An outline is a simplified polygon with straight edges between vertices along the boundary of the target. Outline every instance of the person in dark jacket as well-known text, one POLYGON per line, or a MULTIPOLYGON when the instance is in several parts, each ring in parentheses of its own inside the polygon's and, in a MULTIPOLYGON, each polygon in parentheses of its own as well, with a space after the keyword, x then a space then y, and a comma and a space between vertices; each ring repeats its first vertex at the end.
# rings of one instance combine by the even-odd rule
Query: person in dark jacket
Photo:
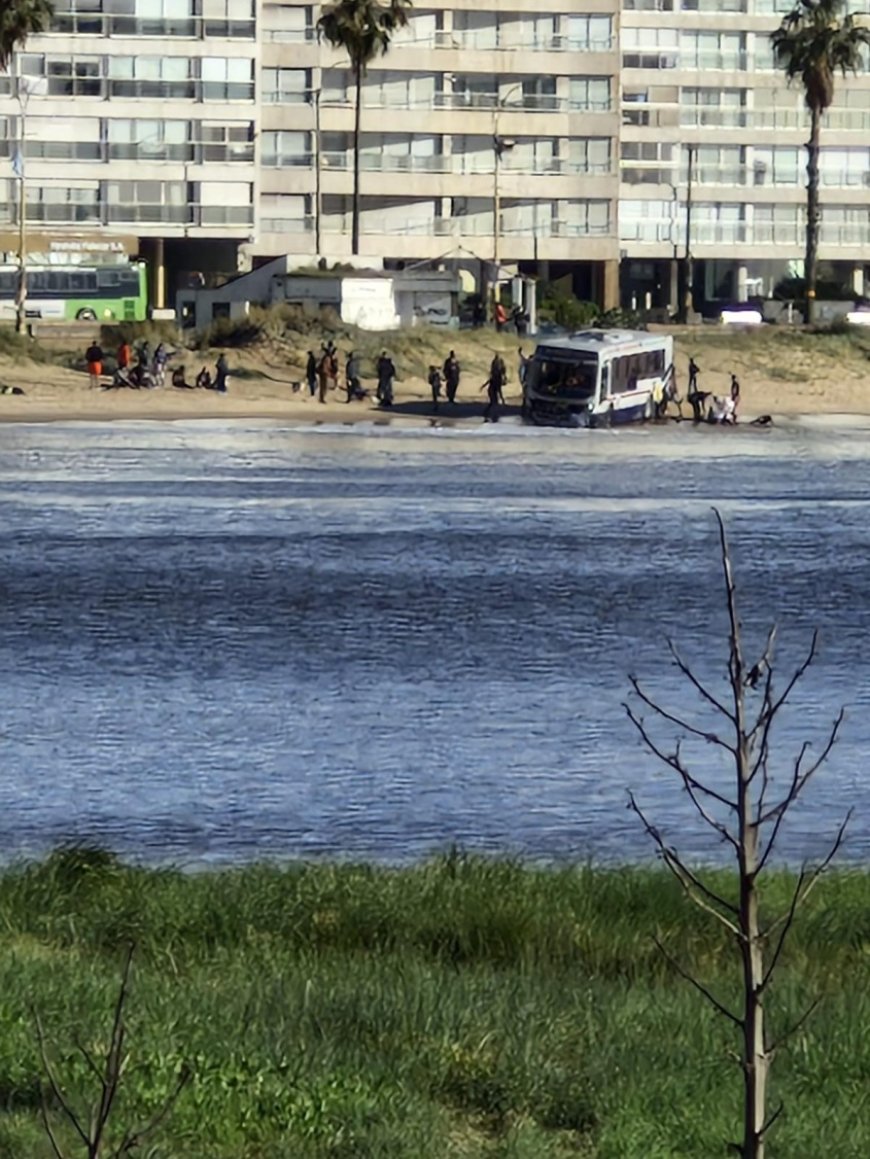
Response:
POLYGON ((214 384, 214 389, 222 393, 227 391, 227 381, 229 374, 229 365, 225 353, 222 352, 219 357, 216 363, 216 372, 214 384))
POLYGON ((498 422, 498 407, 500 402, 504 406, 503 388, 507 378, 506 368, 503 358, 496 353, 491 363, 489 377, 484 386, 488 392, 488 404, 484 411, 484 421, 498 422))
POLYGON ((433 409, 433 413, 438 413, 439 407, 439 401, 441 393, 442 380, 441 373, 437 366, 431 365, 429 368, 428 381, 431 391, 433 409))
POLYGON ((377 397, 381 407, 390 407, 393 403, 393 382, 396 375, 396 369, 392 360, 386 351, 382 351, 377 363, 377 397))
POLYGON ((310 395, 313 399, 317 392, 317 360, 313 351, 309 351, 306 366, 306 379, 310 395))
POLYGON ((454 351, 451 350, 448 357, 445 361, 443 367, 443 372, 447 401, 452 404, 455 404, 461 373, 461 368, 454 351))

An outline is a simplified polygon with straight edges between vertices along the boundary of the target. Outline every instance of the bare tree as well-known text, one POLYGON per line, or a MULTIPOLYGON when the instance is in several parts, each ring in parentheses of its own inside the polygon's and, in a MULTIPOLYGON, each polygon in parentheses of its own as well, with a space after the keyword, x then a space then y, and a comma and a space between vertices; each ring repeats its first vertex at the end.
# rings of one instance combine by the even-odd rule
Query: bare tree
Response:
MULTIPOLYGON (((124 1020, 133 955, 132 945, 125 956, 109 1041, 104 1057, 99 1062, 83 1044, 77 1042, 76 1047, 99 1085, 97 1095, 86 1116, 76 1110, 65 1093, 50 1057, 46 1035, 38 1014, 34 1014, 41 1058, 50 1093, 79 1138, 88 1159, 119 1159, 130 1154, 144 1142, 168 1116, 182 1090, 190 1078, 190 1072, 186 1066, 182 1067, 171 1092, 159 1110, 141 1127, 126 1130, 118 1143, 111 1146, 107 1141, 107 1131, 115 1102, 130 1058, 125 1051, 126 1030, 124 1020)), ((51 1123, 46 1094, 44 1091, 41 1108, 43 1124, 56 1159, 66 1159, 51 1123)))
POLYGON ((669 639, 668 646, 676 666, 716 723, 706 729, 669 710, 646 692, 636 677, 629 677, 634 693, 645 708, 680 734, 673 748, 658 741, 642 715, 628 704, 624 706, 646 749, 673 772, 701 819, 731 849, 737 868, 737 895, 727 898, 673 848, 632 795, 629 801, 662 859, 692 901, 726 928, 738 947, 742 969, 742 1009, 734 1012, 657 940, 657 946, 675 970, 739 1031, 742 1049, 735 1056, 743 1072, 743 1142, 734 1146, 744 1159, 764 1159, 766 1135, 784 1107, 767 1112, 767 1082, 771 1063, 781 1044, 803 1024, 817 1005, 813 1002, 790 1028, 771 1038, 765 1024, 766 997, 799 908, 840 848, 852 810, 846 815, 823 858, 816 865, 802 865, 787 908, 768 921, 761 918, 759 881, 771 858, 786 815, 829 756, 844 720, 842 709, 827 732, 817 756, 810 758, 810 742, 803 742, 780 789, 775 786, 771 768, 771 734, 780 712, 816 657, 818 634, 814 632, 807 654, 786 679, 780 692, 775 688, 773 662, 776 626, 770 630, 760 659, 750 666, 745 660, 730 553, 722 516, 716 510, 729 620, 728 696, 721 697, 698 677, 669 639), (720 790, 694 776, 683 754, 682 743, 687 736, 724 750, 732 775, 731 789, 720 790))

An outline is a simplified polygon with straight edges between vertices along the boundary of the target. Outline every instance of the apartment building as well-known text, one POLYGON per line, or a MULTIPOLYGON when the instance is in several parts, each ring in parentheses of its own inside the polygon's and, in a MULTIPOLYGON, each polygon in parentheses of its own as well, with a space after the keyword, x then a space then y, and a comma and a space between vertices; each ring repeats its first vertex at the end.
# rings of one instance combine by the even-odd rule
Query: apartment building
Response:
MULTIPOLYGON (((677 265, 688 241, 695 258, 698 300, 745 298, 799 267, 803 249, 803 144, 808 131, 800 97, 773 68, 767 36, 791 0, 576 0, 551 8, 533 0, 420 0, 386 56, 373 62, 365 78, 361 118, 361 258, 408 264, 444 258, 479 275, 486 263, 572 278, 577 293, 611 304, 622 300, 675 305, 677 265)), ((291 0, 57 0, 51 32, 31 38, 0 85, 0 249, 13 261, 18 247, 18 143, 23 135, 29 252, 37 254, 59 238, 110 239, 147 258, 154 272, 153 301, 159 306, 189 276, 231 271, 286 253, 306 264, 350 258, 354 101, 352 77, 344 54, 316 40, 317 5, 291 0)), ((827 121, 822 166, 824 213, 821 257, 859 286, 870 228, 869 78, 843 84, 827 121)))
MULTIPOLYGON (((695 301, 703 307, 769 293, 781 278, 802 273, 805 235, 805 144, 810 130, 800 86, 789 86, 774 65, 769 38, 794 0, 622 0, 620 44, 621 94, 619 229, 623 300, 668 305, 676 302, 676 262, 689 248, 694 257, 695 301)), ((821 170, 822 222, 820 244, 821 273, 863 293, 865 262, 870 244, 870 73, 838 81, 835 105, 824 119, 821 170)))

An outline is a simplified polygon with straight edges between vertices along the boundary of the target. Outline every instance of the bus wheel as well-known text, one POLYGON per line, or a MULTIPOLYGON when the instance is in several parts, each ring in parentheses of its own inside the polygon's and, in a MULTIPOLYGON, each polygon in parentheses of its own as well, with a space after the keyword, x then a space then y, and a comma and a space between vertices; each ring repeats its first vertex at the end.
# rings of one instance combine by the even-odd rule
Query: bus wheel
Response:
POLYGON ((79 310, 75 318, 80 321, 87 321, 91 322, 96 321, 96 314, 94 310, 90 308, 84 308, 79 310))
POLYGON ((648 422, 652 420, 654 415, 652 396, 647 398, 644 406, 642 418, 643 422, 648 422))

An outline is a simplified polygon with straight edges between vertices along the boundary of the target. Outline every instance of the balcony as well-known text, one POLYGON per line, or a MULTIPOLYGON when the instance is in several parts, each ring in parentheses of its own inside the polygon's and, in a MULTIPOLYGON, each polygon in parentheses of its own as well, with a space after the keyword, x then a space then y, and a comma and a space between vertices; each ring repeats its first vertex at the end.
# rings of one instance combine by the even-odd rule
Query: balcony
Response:
POLYGON ((259 222, 259 229, 261 233, 280 234, 297 234, 315 232, 315 218, 310 215, 299 218, 288 218, 262 217, 259 222))
MULTIPOLYGON (((799 108, 762 108, 722 107, 668 103, 657 104, 633 101, 622 104, 622 122, 626 125, 655 128, 696 128, 729 130, 744 129, 807 132, 809 127, 808 113, 799 108)), ((837 131, 870 133, 870 109, 833 109, 822 118, 823 130, 837 131)))
POLYGON ((612 51, 616 43, 613 37, 602 39, 582 39, 559 35, 523 35, 504 28, 494 29, 436 31, 432 34, 415 39, 402 38, 395 46, 433 47, 440 49, 487 51, 518 51, 604 53, 612 51))
MULTIPOLYGON (((364 172, 390 173, 395 172, 465 175, 485 175, 494 173, 495 163, 494 153, 490 151, 485 153, 418 156, 403 154, 365 153, 360 156, 360 169, 364 172)), ((532 163, 509 153, 500 163, 500 172, 532 176, 563 175, 607 176, 613 174, 613 167, 609 163, 587 164, 567 158, 552 158, 532 163)), ((353 166, 353 151, 330 151, 321 153, 321 168, 339 171, 350 171, 353 166)), ((269 164, 264 158, 263 165, 269 164)), ((297 165, 303 162, 293 161, 297 165)))
POLYGON ((56 12, 52 17, 49 33, 95 37, 118 37, 162 39, 235 39, 254 40, 256 36, 256 23, 253 19, 243 20, 226 20, 187 16, 175 18, 141 18, 125 15, 106 15, 95 13, 56 12))
MULTIPOLYGON (((692 225, 692 246, 729 245, 781 246, 799 250, 805 245, 805 228, 802 222, 757 222, 697 222, 692 225)), ((684 226, 676 221, 656 221, 620 222, 619 236, 622 243, 646 245, 664 245, 682 248, 685 244, 684 226)), ((829 247, 867 246, 870 242, 870 221, 863 223, 847 223, 821 224, 820 245, 829 247)))

